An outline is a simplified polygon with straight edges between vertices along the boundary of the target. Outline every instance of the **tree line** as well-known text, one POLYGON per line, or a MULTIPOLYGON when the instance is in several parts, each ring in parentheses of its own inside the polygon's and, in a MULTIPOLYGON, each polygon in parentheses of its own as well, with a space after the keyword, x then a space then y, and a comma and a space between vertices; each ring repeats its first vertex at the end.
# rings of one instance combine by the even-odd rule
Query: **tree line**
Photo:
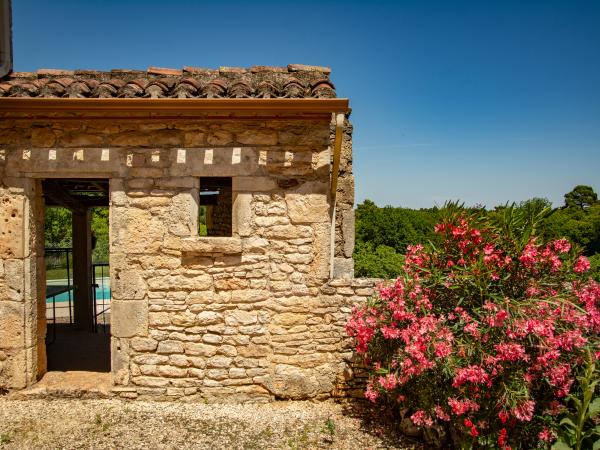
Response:
MULTIPOLYGON (((444 208, 412 209, 392 206, 378 207, 372 200, 366 200, 356 207, 356 241, 354 255, 356 276, 384 278, 396 278, 403 263, 407 246, 431 241, 435 242, 437 238, 433 230, 444 208)), ((597 195, 590 186, 579 185, 564 195, 564 205, 553 209, 550 200, 543 198, 534 198, 515 204, 498 206, 490 210, 480 207, 469 208, 485 210, 486 214, 501 214, 505 208, 517 208, 529 215, 542 215, 541 226, 537 233, 546 239, 554 239, 565 237, 581 247, 583 253, 591 260, 593 277, 600 279, 600 204, 597 195)))

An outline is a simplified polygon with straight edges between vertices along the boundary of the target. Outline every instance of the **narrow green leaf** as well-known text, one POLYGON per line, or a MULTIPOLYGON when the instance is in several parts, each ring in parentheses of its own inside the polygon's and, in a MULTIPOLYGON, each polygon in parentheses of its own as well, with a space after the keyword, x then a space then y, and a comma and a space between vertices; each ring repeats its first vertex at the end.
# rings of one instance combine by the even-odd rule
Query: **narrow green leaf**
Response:
POLYGON ((573 420, 568 417, 564 417, 560 422, 560 425, 566 425, 573 428, 574 429, 576 429, 576 426, 573 420))
POLYGON ((593 418, 600 413, 600 397, 596 397, 589 405, 589 414, 591 418, 593 418))

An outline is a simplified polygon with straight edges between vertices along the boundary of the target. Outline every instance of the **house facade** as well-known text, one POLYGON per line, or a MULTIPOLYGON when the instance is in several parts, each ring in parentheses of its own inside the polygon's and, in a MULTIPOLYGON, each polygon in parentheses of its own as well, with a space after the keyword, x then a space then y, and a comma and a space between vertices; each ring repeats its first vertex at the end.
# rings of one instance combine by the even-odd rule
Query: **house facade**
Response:
POLYGON ((343 327, 352 305, 372 294, 372 281, 353 279, 352 253, 354 242, 352 147, 348 100, 337 98, 327 68, 292 64, 284 68, 268 67, 175 70, 154 68, 144 71, 114 70, 110 72, 44 70, 33 73, 11 73, 0 82, 0 386, 13 390, 31 386, 46 373, 46 286, 44 258, 44 208, 50 205, 66 206, 73 211, 75 274, 75 325, 88 329, 91 323, 89 207, 102 205, 110 207, 111 369, 114 394, 129 398, 214 398, 235 401, 342 396, 352 386, 351 350, 343 327), (75 185, 99 187, 93 194, 73 190, 75 185))

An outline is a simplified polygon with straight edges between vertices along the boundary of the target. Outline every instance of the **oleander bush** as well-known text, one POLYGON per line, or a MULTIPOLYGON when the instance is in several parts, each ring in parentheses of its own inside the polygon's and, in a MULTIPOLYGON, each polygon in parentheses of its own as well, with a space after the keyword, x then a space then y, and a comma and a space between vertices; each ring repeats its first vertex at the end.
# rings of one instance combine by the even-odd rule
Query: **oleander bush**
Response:
POLYGON ((560 433, 560 423, 579 388, 577 374, 588 353, 594 360, 600 357, 598 334, 600 330, 600 285, 588 276, 590 262, 566 238, 544 242, 538 235, 539 221, 545 216, 543 211, 536 215, 524 214, 516 208, 507 208, 495 215, 464 209, 454 204, 442 209, 440 222, 435 227, 436 239, 427 244, 408 247, 401 275, 394 282, 380 287, 377 294, 365 304, 354 307, 346 328, 355 343, 355 350, 364 357, 370 376, 365 395, 369 399, 409 413, 412 423, 423 428, 444 428, 452 438, 445 445, 461 448, 549 448, 560 433))

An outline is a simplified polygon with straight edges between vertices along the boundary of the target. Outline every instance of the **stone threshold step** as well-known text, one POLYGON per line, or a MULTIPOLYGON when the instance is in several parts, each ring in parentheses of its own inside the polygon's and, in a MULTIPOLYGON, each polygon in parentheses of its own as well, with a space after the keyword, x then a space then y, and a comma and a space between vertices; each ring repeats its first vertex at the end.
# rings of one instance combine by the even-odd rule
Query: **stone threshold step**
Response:
POLYGON ((70 371, 64 372, 52 371, 46 373, 39 382, 28 388, 20 391, 16 391, 9 394, 9 398, 13 399, 22 400, 38 398, 79 398, 94 399, 109 398, 113 396, 112 392, 112 377, 111 373, 92 372, 84 371, 70 371))

